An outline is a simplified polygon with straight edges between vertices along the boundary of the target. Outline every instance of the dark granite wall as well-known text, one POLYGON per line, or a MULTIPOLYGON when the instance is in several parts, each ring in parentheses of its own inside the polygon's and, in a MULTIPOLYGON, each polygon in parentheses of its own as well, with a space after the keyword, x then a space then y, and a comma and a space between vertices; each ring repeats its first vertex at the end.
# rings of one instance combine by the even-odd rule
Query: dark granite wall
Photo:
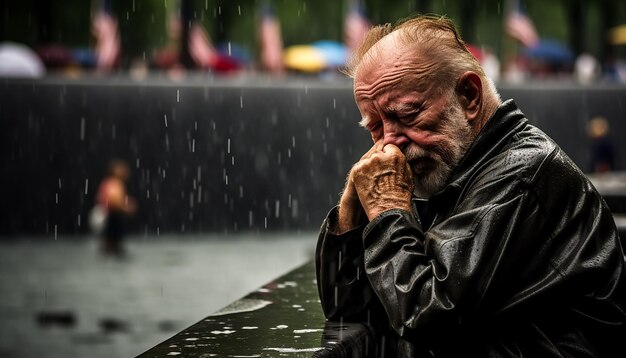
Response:
MULTIPOLYGON (((2 181, 0 235, 73 235, 87 233, 87 213, 93 204, 95 191, 110 158, 119 157, 127 160, 133 168, 129 193, 138 198, 140 211, 134 222, 134 232, 152 235, 173 232, 220 232, 278 230, 315 230, 337 199, 348 169, 370 145, 369 135, 357 125, 359 118, 353 99, 350 82, 332 83, 300 80, 270 83, 262 80, 240 81, 175 82, 154 80, 136 83, 126 79, 86 80, 46 80, 36 81, 0 80, 0 120, 2 181)), ((626 168, 624 105, 626 87, 501 87, 503 98, 515 97, 531 121, 549 133, 584 170, 588 159, 585 125, 591 116, 604 115, 611 121, 618 148, 618 167, 626 168)))

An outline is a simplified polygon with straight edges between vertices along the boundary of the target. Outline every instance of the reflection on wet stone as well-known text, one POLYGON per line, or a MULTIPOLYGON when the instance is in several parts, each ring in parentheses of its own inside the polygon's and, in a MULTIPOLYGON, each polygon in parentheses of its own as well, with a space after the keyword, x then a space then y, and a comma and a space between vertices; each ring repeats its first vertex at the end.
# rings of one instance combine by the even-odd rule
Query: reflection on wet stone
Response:
POLYGON ((36 320, 40 327, 45 327, 54 326, 66 328, 70 328, 75 326, 77 319, 73 311, 41 311, 36 314, 36 320))
POLYGON ((283 356, 296 357, 312 357, 346 356, 363 357, 370 352, 377 352, 370 330, 363 324, 327 322, 321 310, 315 279, 314 262, 309 262, 240 299, 139 356, 140 358, 165 357, 174 355, 207 357, 216 356, 251 357, 283 356))

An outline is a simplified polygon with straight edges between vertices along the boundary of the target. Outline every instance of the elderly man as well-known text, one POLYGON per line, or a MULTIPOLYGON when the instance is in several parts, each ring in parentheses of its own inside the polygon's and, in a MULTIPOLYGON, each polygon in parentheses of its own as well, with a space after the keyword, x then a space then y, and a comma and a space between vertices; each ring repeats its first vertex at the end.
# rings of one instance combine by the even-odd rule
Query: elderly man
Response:
POLYGON ((323 309, 330 320, 388 321, 406 354, 414 349, 436 356, 501 357, 626 356, 624 256, 610 211, 586 177, 551 139, 530 124, 512 100, 502 102, 492 83, 466 48, 451 22, 443 18, 417 17, 393 27, 389 25, 372 28, 347 71, 354 80, 355 101, 362 115, 361 123, 371 134, 374 144, 351 169, 338 206, 332 209, 322 226, 316 253, 318 286, 323 309))

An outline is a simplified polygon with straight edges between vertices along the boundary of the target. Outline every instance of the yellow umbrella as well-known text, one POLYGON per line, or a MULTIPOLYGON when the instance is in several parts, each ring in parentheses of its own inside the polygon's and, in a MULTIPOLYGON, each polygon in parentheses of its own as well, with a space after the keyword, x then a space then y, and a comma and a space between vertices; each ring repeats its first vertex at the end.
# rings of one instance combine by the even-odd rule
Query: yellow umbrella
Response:
POLYGON ((626 24, 618 26, 617 26, 613 28, 609 31, 609 40, 611 44, 618 45, 622 45, 626 44, 626 24))
POLYGON ((313 46, 307 45, 294 45, 285 49, 283 56, 284 63, 287 68, 304 72, 318 72, 326 68, 326 61, 321 51, 313 46))

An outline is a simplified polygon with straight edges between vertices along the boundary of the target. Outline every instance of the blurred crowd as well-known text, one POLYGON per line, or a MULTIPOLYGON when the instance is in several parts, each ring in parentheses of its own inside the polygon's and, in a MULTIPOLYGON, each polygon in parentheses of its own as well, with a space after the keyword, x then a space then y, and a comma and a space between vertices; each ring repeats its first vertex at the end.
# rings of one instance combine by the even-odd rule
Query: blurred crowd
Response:
MULTIPOLYGON (((90 18, 92 43, 88 47, 72 48, 56 43, 44 43, 34 48, 12 41, 0 42, 0 77, 39 77, 52 73, 76 77, 86 73, 104 74, 126 71, 134 78, 143 79, 152 71, 164 72, 174 79, 181 78, 189 71, 204 71, 222 75, 256 72, 278 76, 293 74, 333 77, 337 75, 372 24, 367 15, 363 0, 344 0, 343 32, 341 41, 322 39, 310 43, 285 46, 280 21, 270 0, 258 1, 258 18, 255 22, 256 51, 252 51, 244 46, 230 41, 215 43, 206 27, 197 18, 189 0, 179 0, 169 11, 167 19, 167 38, 164 45, 148 54, 125 61, 120 61, 124 55, 121 44, 124 39, 118 25, 118 16, 112 9, 110 0, 93 0, 90 18)), ((539 36, 531 19, 522 11, 518 1, 510 0, 508 9, 503 16, 503 30, 509 42, 514 44, 514 51, 498 51, 479 43, 467 43, 468 50, 483 64, 487 74, 495 81, 522 82, 530 79, 563 78, 576 80, 582 84, 600 81, 626 83, 626 60, 619 58, 599 59, 587 52, 576 54, 561 42, 539 36)), ((610 36, 611 46, 626 46, 626 25, 615 27, 610 36)))

